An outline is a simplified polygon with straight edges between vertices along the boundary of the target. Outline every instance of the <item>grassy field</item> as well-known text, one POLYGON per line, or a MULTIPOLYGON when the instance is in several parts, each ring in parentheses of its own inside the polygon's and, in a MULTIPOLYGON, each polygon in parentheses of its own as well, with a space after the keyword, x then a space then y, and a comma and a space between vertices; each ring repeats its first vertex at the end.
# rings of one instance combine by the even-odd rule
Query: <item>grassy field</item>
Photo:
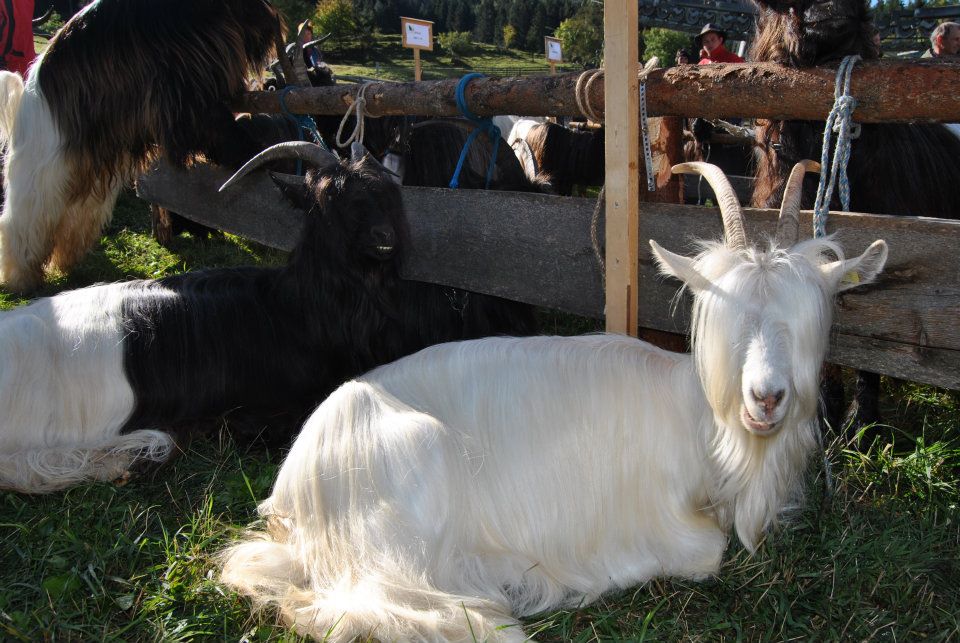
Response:
MULTIPOLYGON (((544 641, 688 640, 693 641, 776 641, 795 640, 960 641, 960 394, 884 380, 883 410, 889 424, 872 444, 833 438, 827 450, 834 493, 826 497, 822 466, 811 469, 808 501, 751 556, 733 542, 719 577, 707 583, 659 580, 604 599, 584 609, 544 614, 527 622, 527 632, 544 641)), ((256 503, 267 495, 284 453, 238 448, 225 434, 193 444, 169 465, 122 486, 95 483, 41 498, 0 491, 0 641, 295 641, 299 638, 275 624, 274 614, 251 616, 247 604, 218 585, 213 554, 255 518, 256 503)), ((166 250, 150 238, 147 206, 128 192, 121 198, 113 222, 93 253, 69 276, 55 279, 43 294, 100 281, 151 278, 207 266, 276 264, 284 255, 229 236, 204 240, 181 236, 166 250)), ((338 67, 335 47, 327 55, 338 73, 400 78, 412 73, 394 52, 338 67), (367 64, 383 57, 379 72, 367 64)), ((564 317, 544 314, 546 332, 563 332, 571 327, 564 317)), ((498 57, 491 51, 489 65, 505 67, 524 56, 498 57)), ((0 309, 23 304, 23 300, 0 291, 0 309)), ((482 58, 465 61, 477 69, 482 58)))

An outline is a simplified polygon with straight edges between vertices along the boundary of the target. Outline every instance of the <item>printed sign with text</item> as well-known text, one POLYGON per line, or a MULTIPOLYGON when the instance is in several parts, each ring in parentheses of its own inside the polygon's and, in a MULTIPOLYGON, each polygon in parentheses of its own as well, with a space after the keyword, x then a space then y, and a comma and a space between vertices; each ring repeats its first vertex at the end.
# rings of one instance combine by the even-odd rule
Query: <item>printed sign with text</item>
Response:
POLYGON ((433 22, 403 17, 401 19, 402 41, 403 46, 408 48, 432 50, 433 46, 432 30, 433 22))

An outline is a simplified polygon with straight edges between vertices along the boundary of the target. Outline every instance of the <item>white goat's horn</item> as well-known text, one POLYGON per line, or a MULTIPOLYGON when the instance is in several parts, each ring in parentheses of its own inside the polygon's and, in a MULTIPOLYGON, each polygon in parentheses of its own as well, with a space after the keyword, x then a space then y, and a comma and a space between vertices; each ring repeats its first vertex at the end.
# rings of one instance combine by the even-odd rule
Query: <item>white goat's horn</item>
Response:
POLYGON ((730 248, 737 250, 746 248, 747 244, 744 227, 742 210, 735 192, 727 177, 719 167, 705 162, 686 162, 672 166, 672 173, 699 174, 703 176, 715 193, 723 222, 726 244, 730 248))
POLYGON ((796 243, 799 237, 799 217, 803 178, 806 172, 820 172, 820 164, 811 160, 802 160, 794 165, 786 183, 777 226, 776 241, 778 247, 787 247, 796 243))
POLYGON ((334 154, 313 143, 302 141, 291 141, 277 144, 264 150, 251 159, 245 164, 218 189, 219 193, 235 184, 243 177, 264 164, 276 160, 294 158, 313 164, 319 169, 325 169, 339 163, 339 158, 334 154))

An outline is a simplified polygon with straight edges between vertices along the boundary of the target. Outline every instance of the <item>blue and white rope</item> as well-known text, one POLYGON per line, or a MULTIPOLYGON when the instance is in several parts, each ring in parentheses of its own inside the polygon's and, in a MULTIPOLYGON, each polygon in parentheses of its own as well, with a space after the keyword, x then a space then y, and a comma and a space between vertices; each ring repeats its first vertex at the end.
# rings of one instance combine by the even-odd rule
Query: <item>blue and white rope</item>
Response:
POLYGON ((850 210, 850 191, 847 173, 847 167, 850 155, 851 140, 858 137, 860 132, 860 125, 851 122, 852 114, 858 103, 850 94, 851 73, 854 65, 861 57, 857 55, 844 57, 838 69, 835 84, 835 102, 825 124, 821 160, 821 175, 814 208, 813 224, 815 237, 825 236, 826 221, 833 192, 839 178, 839 196, 843 210, 850 210), (833 156, 833 164, 829 166, 831 138, 833 132, 837 133, 836 149, 833 156), (827 171, 830 168, 828 181, 827 171))

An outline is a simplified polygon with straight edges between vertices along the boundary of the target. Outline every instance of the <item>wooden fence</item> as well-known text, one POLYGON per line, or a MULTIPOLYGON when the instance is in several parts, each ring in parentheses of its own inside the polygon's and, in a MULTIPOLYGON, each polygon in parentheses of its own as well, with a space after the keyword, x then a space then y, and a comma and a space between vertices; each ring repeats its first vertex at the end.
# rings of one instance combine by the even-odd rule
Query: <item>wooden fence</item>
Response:
MULTIPOLYGON (((591 243, 590 224, 595 203, 591 200, 544 195, 406 187, 402 191, 413 243, 402 273, 408 278, 459 287, 598 318, 603 316, 604 298, 601 277, 591 243)), ((884 238, 890 246, 890 259, 878 283, 841 296, 830 347, 830 361, 921 382, 960 390, 960 221, 846 213, 832 213, 827 224, 850 255, 861 252, 875 239, 884 238)), ((764 64, 673 68, 648 78, 651 113, 672 116, 743 116, 755 110, 773 119, 802 113, 802 118, 824 119, 832 103, 833 71, 826 69, 790 70, 764 64), (769 98, 787 84, 811 90, 799 100, 769 98), (702 98, 704 84, 714 87, 710 101, 702 98)), ((285 204, 273 182, 263 172, 250 175, 242 186, 221 195, 215 190, 229 175, 224 170, 203 165, 183 174, 159 164, 137 181, 141 197, 198 221, 279 248, 291 248, 302 224, 302 214, 285 204)), ((864 65, 854 71, 853 92, 862 102, 854 117, 862 121, 960 120, 960 97, 953 90, 960 78, 960 64, 920 65, 899 62, 864 65), (909 72, 916 78, 892 96, 881 89, 909 72)), ((717 238, 722 234, 716 209, 663 203, 643 203, 639 220, 639 326, 664 331, 686 333, 689 304, 674 301, 678 284, 657 278, 649 250, 649 238, 678 253, 690 251, 693 238, 717 238)), ((573 77, 562 75, 527 79, 480 79, 468 97, 472 109, 478 113, 574 114, 573 77)), ((431 115, 452 115, 454 84, 449 81, 377 84, 366 95, 372 111, 431 115)), ((291 110, 341 114, 352 101, 352 90, 337 87, 293 90, 286 99, 291 110)), ((747 233, 755 239, 774 230, 775 210, 746 210, 747 233)), ((274 97, 263 93, 246 97, 245 107, 268 111, 274 97)), ((803 213, 802 230, 811 230, 810 212, 803 213)), ((594 104, 603 105, 601 88, 594 104)))

